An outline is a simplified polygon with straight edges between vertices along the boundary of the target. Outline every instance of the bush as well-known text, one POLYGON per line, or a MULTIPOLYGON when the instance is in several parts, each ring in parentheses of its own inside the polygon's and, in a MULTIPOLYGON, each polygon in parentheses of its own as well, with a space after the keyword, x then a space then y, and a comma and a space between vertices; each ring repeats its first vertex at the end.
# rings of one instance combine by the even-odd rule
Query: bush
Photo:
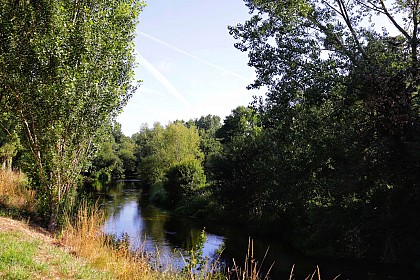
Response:
POLYGON ((159 182, 154 183, 150 188, 149 194, 150 200, 154 203, 159 205, 163 205, 167 199, 167 194, 163 186, 162 182, 159 181, 159 182))
POLYGON ((167 193, 168 197, 168 204, 173 207, 183 198, 192 196, 195 191, 203 187, 206 182, 206 177, 203 168, 197 160, 190 160, 181 162, 174 165, 169 169, 165 175, 166 179, 164 183, 164 187, 167 193))
POLYGON ((222 217, 221 211, 222 207, 218 203, 212 196, 211 192, 207 190, 203 192, 201 190, 197 192, 191 197, 187 197, 183 198, 179 201, 175 210, 175 214, 182 216, 189 216, 195 218, 204 218, 207 220, 212 219, 216 219, 222 217))

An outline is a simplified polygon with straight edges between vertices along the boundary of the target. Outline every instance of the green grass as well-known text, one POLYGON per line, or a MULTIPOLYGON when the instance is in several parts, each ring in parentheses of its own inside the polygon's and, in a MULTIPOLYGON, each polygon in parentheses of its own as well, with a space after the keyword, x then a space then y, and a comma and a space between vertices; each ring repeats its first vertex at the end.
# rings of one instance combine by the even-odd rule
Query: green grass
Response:
POLYGON ((0 232, 0 279, 112 279, 109 275, 101 271, 94 269, 74 256, 63 251, 57 247, 46 242, 29 237, 23 233, 9 232, 0 232))

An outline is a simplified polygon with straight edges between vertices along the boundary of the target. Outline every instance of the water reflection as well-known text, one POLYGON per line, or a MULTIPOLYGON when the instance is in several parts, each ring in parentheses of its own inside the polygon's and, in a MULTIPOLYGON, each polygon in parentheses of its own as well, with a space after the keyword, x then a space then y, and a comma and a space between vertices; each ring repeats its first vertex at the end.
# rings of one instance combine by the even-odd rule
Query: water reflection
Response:
MULTIPOLYGON (((108 234, 114 235, 118 238, 122 238, 125 234, 128 236, 135 249, 141 247, 147 252, 160 256, 159 261, 164 264, 168 263, 175 267, 181 268, 184 264, 183 256, 187 257, 190 250, 197 244, 202 228, 189 224, 188 220, 172 218, 168 213, 148 203, 141 194, 141 190, 131 187, 124 187, 124 184, 120 182, 113 188, 108 189, 102 196, 102 205, 109 216, 104 226, 104 231, 108 234)), ((213 260, 218 249, 222 246, 224 239, 222 236, 206 233, 207 239, 204 245, 203 256, 213 260)))
MULTIPOLYGON (((159 256, 159 265, 165 266, 170 265, 176 268, 184 267, 184 261, 182 255, 187 256, 192 247, 196 245, 202 230, 205 226, 207 239, 204 245, 203 255, 211 260, 223 243, 225 248, 222 255, 223 261, 229 263, 234 258, 236 263, 243 267, 245 255, 247 250, 250 235, 245 231, 237 227, 223 225, 206 221, 172 217, 166 212, 152 205, 142 196, 141 189, 136 188, 133 182, 128 183, 120 182, 114 185, 95 191, 101 198, 101 204, 109 215, 104 227, 105 232, 120 238, 127 234, 135 248, 143 246, 144 251, 159 256)), ((270 273, 272 279, 288 279, 292 265, 296 263, 295 273, 296 279, 304 279, 315 270, 317 265, 321 267, 322 279, 332 279, 341 273, 340 279, 418 279, 411 276, 420 274, 404 267, 380 265, 369 263, 345 262, 341 260, 310 258, 296 252, 285 249, 280 238, 260 237, 255 240, 253 252, 256 260, 261 263, 268 247, 270 247, 262 269, 263 274, 275 262, 274 270, 270 273)))

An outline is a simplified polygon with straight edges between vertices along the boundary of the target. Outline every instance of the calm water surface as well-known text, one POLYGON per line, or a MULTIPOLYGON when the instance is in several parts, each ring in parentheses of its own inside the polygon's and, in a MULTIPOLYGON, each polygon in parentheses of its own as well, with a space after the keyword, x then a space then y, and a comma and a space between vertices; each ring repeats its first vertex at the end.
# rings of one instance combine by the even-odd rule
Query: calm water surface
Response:
MULTIPOLYGON (((158 255, 161 265, 171 265, 178 268, 184 267, 185 262, 183 258, 188 256, 188 251, 196 244, 203 229, 205 228, 207 238, 203 250, 203 255, 211 260, 215 259, 219 250, 223 248, 222 261, 226 263, 231 263, 233 258, 241 267, 247 251, 249 240, 249 234, 244 230, 233 227, 193 219, 174 217, 167 212, 150 204, 144 197, 140 189, 136 188, 134 182, 119 182, 98 193, 102 205, 109 215, 104 227, 105 232, 120 238, 127 236, 136 248, 140 247, 154 257, 158 255)), ((254 256, 261 263, 268 249, 267 257, 262 265, 262 271, 266 271, 274 262, 274 268, 270 274, 272 279, 288 279, 292 266, 296 263, 295 272, 297 279, 303 279, 314 271, 318 264, 320 267, 323 280, 333 279, 337 275, 342 274, 337 279, 418 279, 413 276, 412 272, 396 267, 390 266, 343 262, 339 260, 325 260, 305 257, 297 253, 286 250, 279 240, 258 236, 253 236, 254 242, 254 256)))

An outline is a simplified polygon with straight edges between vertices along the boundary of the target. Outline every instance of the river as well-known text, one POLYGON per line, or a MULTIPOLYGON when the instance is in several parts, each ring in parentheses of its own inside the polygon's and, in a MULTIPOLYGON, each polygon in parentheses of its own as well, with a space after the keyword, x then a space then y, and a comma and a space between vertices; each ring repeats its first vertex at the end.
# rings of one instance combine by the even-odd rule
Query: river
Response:
MULTIPOLYGON (((129 239, 135 248, 140 248, 152 256, 159 256, 158 265, 179 268, 184 266, 188 253, 197 242, 201 233, 205 228, 206 238, 203 248, 203 256, 213 261, 218 257, 218 253, 223 249, 220 259, 220 263, 230 265, 233 259, 242 267, 249 243, 250 235, 246 230, 225 224, 173 216, 168 212, 153 205, 142 195, 141 189, 137 188, 134 182, 118 182, 95 193, 100 199, 101 205, 109 215, 103 229, 107 234, 111 234, 118 238, 125 236, 129 239)), ((273 263, 273 268, 270 273, 271 279, 289 279, 290 272, 294 263, 296 279, 304 279, 315 270, 318 264, 323 279, 332 279, 339 275, 338 279, 416 279, 413 272, 406 269, 394 266, 351 262, 346 262, 341 260, 310 258, 286 248, 282 242, 274 238, 269 238, 265 236, 252 236, 253 251, 255 259, 262 265, 261 271, 266 272, 273 263)))

